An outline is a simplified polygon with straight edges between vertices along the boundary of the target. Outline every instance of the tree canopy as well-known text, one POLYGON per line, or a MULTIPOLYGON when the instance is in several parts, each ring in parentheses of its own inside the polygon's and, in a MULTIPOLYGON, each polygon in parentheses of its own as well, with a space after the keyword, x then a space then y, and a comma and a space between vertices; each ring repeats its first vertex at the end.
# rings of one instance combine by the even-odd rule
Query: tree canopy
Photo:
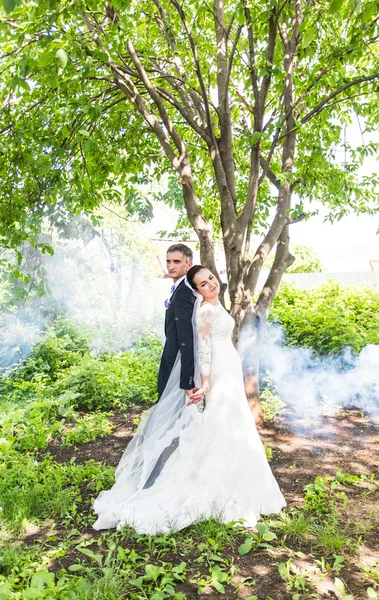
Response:
POLYGON ((199 236, 202 262, 215 270, 213 243, 217 235, 223 239, 232 312, 238 326, 251 309, 251 300, 264 260, 275 246, 275 260, 254 309, 256 314, 264 318, 277 290, 283 272, 293 260, 289 251, 289 227, 307 215, 303 200, 319 201, 329 206, 331 219, 339 219, 349 210, 371 212, 378 209, 377 175, 359 176, 359 168, 366 156, 377 152, 376 144, 344 140, 344 130, 356 117, 365 135, 376 128, 378 120, 378 2, 369 0, 269 0, 231 2, 190 0, 183 5, 177 0, 88 0, 43 0, 37 4, 29 0, 4 0, 0 37, 2 106, 0 120, 3 143, 1 152, 0 233, 2 247, 17 248, 23 240, 37 237, 42 220, 47 217, 63 227, 66 211, 91 213, 104 202, 116 202, 148 219, 151 212, 150 202, 139 197, 134 185, 169 171, 171 179, 166 201, 177 205, 181 226, 191 225, 199 236), (250 252, 251 232, 264 236, 256 251, 250 252), (344 161, 337 160, 336 152, 343 145, 344 161))

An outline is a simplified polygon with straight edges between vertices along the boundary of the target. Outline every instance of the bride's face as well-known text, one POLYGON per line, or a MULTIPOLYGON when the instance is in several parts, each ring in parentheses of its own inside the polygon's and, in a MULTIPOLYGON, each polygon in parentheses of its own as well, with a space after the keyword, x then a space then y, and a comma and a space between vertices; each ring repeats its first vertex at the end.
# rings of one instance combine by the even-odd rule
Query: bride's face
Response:
POLYGON ((195 276, 193 281, 196 286, 196 290, 203 296, 205 300, 211 300, 217 298, 220 288, 217 278, 207 269, 201 269, 195 276))

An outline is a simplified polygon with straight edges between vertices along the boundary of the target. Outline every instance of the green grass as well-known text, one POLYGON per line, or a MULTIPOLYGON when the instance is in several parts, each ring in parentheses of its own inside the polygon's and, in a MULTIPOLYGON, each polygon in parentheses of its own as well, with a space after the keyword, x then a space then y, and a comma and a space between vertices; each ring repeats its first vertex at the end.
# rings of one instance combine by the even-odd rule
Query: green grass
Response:
POLYGON ((78 465, 74 463, 58 464, 47 457, 40 461, 32 455, 28 456, 21 456, 14 453, 8 456, 0 471, 0 498, 2 509, 0 516, 0 526, 4 523, 8 530, 19 532, 24 530, 31 524, 38 524, 47 519, 64 519, 78 521, 85 519, 85 515, 78 514, 78 505, 82 503, 82 492, 93 494, 110 485, 113 480, 113 469, 89 460, 85 465, 78 465))

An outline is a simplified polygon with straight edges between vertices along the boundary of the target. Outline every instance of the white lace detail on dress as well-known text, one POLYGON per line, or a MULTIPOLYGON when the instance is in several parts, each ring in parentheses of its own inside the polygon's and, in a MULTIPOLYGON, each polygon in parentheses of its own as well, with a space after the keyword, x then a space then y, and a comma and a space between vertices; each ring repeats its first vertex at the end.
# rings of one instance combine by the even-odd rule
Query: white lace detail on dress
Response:
POLYGON ((204 304, 200 309, 198 319, 198 352, 199 366, 201 375, 210 376, 212 352, 212 342, 213 328, 215 316, 215 307, 210 304, 204 304))

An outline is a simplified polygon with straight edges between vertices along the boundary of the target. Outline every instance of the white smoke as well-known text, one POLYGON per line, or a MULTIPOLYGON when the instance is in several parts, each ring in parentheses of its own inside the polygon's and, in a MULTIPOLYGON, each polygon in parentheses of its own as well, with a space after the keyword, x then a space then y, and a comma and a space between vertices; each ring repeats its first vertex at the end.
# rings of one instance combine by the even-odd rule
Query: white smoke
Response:
POLYGON ((164 301, 169 289, 169 282, 153 276, 143 258, 137 258, 118 260, 116 265, 110 265, 109 257, 102 241, 95 237, 90 243, 78 246, 75 253, 63 253, 58 250, 46 265, 49 283, 53 297, 63 304, 67 316, 77 322, 84 325, 92 332, 91 343, 92 349, 99 354, 106 352, 117 352, 130 346, 133 339, 146 333, 154 333, 159 336, 163 335, 164 301))
POLYGON ((40 341, 43 323, 34 321, 31 315, 26 311, 20 311, 16 314, 11 314, 2 317, 0 328, 0 374, 3 369, 17 363, 23 358, 29 354, 33 346, 40 341))
POLYGON ((99 355, 105 352, 117 352, 130 347, 134 340, 145 334, 154 334, 163 338, 164 300, 169 292, 170 282, 157 276, 156 268, 151 268, 150 256, 137 255, 112 257, 100 237, 96 237, 87 243, 80 240, 57 241, 54 256, 44 255, 44 267, 51 294, 41 299, 27 299, 23 308, 17 312, 0 315, 0 370, 14 366, 18 361, 27 357, 35 343, 39 341, 44 332, 55 317, 61 315, 84 327, 89 333, 90 344, 93 351, 99 355))
POLYGON ((379 345, 366 345, 356 357, 349 348, 336 356, 328 357, 318 357, 308 348, 282 346, 283 332, 279 326, 269 326, 259 349, 261 371, 267 371, 279 395, 290 409, 292 426, 296 428, 315 422, 329 409, 348 408, 354 407, 372 415, 379 414, 379 345))

